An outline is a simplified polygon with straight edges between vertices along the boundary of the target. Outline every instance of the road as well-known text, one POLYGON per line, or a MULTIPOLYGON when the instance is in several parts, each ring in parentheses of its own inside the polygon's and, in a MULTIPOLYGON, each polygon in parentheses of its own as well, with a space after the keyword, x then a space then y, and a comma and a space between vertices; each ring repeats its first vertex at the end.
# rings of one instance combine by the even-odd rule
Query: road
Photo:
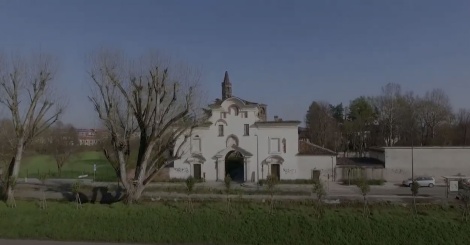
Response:
MULTIPOLYGON (((381 186, 371 186, 368 195, 370 201, 395 201, 400 202, 406 199, 412 199, 410 187, 404 187, 388 182, 381 186)), ((276 195, 275 199, 282 200, 302 200, 314 198, 314 195, 305 195, 312 192, 312 185, 298 184, 279 184, 275 188, 285 193, 282 195, 276 195), (293 192, 300 192, 304 193, 302 196, 293 192), (286 194, 290 191, 294 193, 291 195, 286 194)), ((357 200, 362 200, 362 195, 357 186, 348 186, 333 182, 327 182, 325 187, 327 192, 327 199, 334 200, 342 199, 357 200)), ((168 192, 163 188, 152 189, 152 187, 179 187, 184 188, 184 183, 152 183, 149 187, 148 191, 144 192, 143 195, 153 200, 167 200, 186 199, 187 195, 183 193, 168 192)), ((29 178, 28 183, 22 183, 17 186, 16 196, 22 198, 42 198, 42 192, 38 191, 37 180, 29 178), (19 186, 29 187, 25 189, 18 189, 19 186)), ((446 194, 446 188, 443 186, 436 186, 432 188, 425 187, 420 188, 418 198, 423 199, 435 200, 444 199, 446 194)), ((214 194, 193 194, 191 198, 207 200, 225 199, 226 195, 214 194)), ((224 185, 220 182, 205 182, 196 184, 196 186, 214 189, 223 189, 224 185)), ((63 199, 67 195, 71 195, 58 191, 50 190, 46 192, 47 199, 63 199)), ((259 187, 251 183, 241 184, 237 184, 232 187, 235 189, 243 189, 246 191, 255 190, 258 188, 264 189, 263 187, 259 187)), ((269 199, 270 195, 246 194, 241 195, 243 199, 258 200, 269 199)), ((46 184, 50 186, 70 185, 74 180, 48 180, 46 184)), ((116 183, 102 183, 96 182, 94 183, 86 183, 87 186, 102 187, 116 185, 116 183)), ((239 195, 234 195, 230 198, 235 198, 240 197, 239 195)), ((451 194, 449 197, 453 198, 451 194)))

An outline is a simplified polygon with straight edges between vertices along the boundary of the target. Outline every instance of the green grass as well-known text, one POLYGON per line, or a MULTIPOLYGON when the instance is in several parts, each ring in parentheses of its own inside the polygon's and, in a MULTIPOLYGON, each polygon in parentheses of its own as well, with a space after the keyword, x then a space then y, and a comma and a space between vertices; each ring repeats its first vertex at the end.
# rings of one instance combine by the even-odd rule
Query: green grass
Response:
POLYGON ((96 181, 116 181, 116 176, 114 170, 101 152, 89 151, 88 152, 84 152, 71 156, 68 162, 63 166, 61 176, 58 175, 57 167, 54 158, 48 155, 39 155, 26 157, 22 162, 19 177, 22 178, 26 177, 33 178, 37 178, 43 174, 48 174, 48 178, 77 178, 79 175, 88 174, 89 178, 93 178, 93 165, 97 163, 96 181))
POLYGON ((269 214, 269 204, 232 202, 232 213, 228 215, 225 203, 194 203, 194 210, 192 214, 185 212, 186 204, 182 202, 176 203, 146 204, 127 206, 121 204, 105 205, 88 204, 77 210, 73 203, 57 203, 49 202, 48 210, 40 210, 34 202, 18 202, 18 208, 9 208, 0 203, 0 237, 16 239, 38 239, 154 243, 231 244, 415 244, 468 244, 470 229, 470 223, 462 223, 459 214, 454 208, 445 211, 437 207, 420 207, 420 215, 414 219, 409 208, 391 206, 381 206, 371 207, 372 215, 369 219, 362 217, 361 207, 327 208, 325 217, 321 219, 316 217, 314 208, 310 204, 277 203, 273 214, 269 214))

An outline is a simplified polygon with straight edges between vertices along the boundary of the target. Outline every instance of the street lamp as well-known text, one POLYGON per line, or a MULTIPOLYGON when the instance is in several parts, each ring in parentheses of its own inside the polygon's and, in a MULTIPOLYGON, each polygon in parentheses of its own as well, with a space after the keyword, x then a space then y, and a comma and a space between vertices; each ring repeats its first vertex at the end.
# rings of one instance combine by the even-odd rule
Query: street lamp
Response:
POLYGON ((411 168, 412 174, 412 184, 414 181, 414 150, 413 135, 411 137, 411 166, 412 170, 411 168))
POLYGON ((334 176, 335 169, 334 168, 334 158, 335 157, 331 156, 331 163, 332 169, 332 173, 331 177, 333 181, 335 181, 334 176))
POLYGON ((259 187, 259 146, 258 141, 259 139, 257 134, 253 135, 256 136, 256 153, 257 157, 256 155, 257 159, 257 184, 259 187))

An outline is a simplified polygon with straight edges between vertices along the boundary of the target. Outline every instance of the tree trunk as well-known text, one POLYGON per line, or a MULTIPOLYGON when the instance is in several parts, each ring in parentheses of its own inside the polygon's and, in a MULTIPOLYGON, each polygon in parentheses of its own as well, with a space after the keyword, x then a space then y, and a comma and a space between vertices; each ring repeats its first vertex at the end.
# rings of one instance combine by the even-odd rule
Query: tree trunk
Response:
POLYGON ((58 173, 58 177, 61 177, 62 167, 63 166, 59 165, 57 167, 58 173))
POLYGON ((15 153, 14 163, 13 167, 12 172, 8 173, 10 174, 9 177, 12 177, 16 179, 18 176, 20 168, 20 165, 24 148, 22 139, 20 139, 18 145, 17 143, 16 155, 15 153))
POLYGON ((7 187, 6 185, 4 196, 7 203, 9 203, 14 199, 13 192, 13 186, 9 183, 11 182, 7 182, 7 187))
POLYGON ((123 198, 123 202, 129 205, 137 202, 140 198, 144 189, 144 185, 140 184, 137 184, 137 186, 132 187, 129 189, 127 189, 125 194, 123 198))
POLYGON ((18 144, 17 145, 16 153, 15 155, 12 159, 9 166, 8 171, 7 181, 4 196, 7 201, 14 199, 13 194, 14 185, 16 184, 16 181, 18 177, 20 166, 23 150, 24 148, 22 139, 20 139, 18 144))
POLYGON ((463 141, 463 145, 466 146, 467 142, 467 126, 465 126, 463 138, 464 140, 463 141))
POLYGON ((368 208, 367 199, 366 200, 366 195, 363 195, 363 201, 364 205, 363 210, 363 216, 364 216, 368 217, 369 215, 368 210, 369 212, 368 208))

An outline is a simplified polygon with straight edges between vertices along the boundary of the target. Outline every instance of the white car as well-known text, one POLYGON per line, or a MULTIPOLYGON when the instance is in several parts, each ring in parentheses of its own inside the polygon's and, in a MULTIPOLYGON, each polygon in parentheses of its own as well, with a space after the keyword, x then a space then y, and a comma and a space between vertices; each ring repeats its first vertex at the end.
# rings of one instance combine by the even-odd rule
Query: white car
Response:
MULTIPOLYGON (((414 180, 418 183, 420 187, 434 187, 435 185, 435 179, 432 177, 427 177, 419 176, 421 177, 416 177, 414 180)), ((412 178, 407 179, 409 180, 405 180, 401 183, 405 186, 407 186, 411 187, 412 182, 412 178)))

